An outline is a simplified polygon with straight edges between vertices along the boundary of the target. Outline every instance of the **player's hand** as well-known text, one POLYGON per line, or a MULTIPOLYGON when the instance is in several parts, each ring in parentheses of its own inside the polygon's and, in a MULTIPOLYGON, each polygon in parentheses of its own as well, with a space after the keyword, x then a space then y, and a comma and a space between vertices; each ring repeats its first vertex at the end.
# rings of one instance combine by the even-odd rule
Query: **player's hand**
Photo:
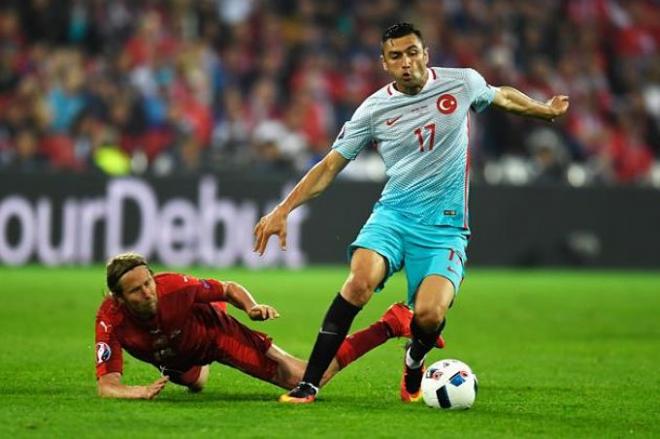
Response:
POLYGON ((266 248, 270 236, 275 235, 279 237, 280 246, 282 250, 286 250, 287 224, 286 220, 287 216, 280 207, 276 207, 273 211, 261 218, 255 227, 254 232, 255 237, 254 252, 261 254, 262 256, 266 248))
POLYGON ((154 399, 163 389, 169 380, 169 376, 162 376, 150 385, 144 386, 142 398, 149 400, 154 399))
POLYGON ((545 103, 550 107, 552 113, 548 118, 548 120, 553 121, 557 117, 561 116, 566 113, 569 107, 569 97, 564 95, 557 95, 559 96, 554 96, 545 103))
POLYGON ((246 312, 252 321, 262 321, 267 320, 279 318, 279 314, 277 310, 271 306, 263 304, 258 304, 253 307, 246 312))

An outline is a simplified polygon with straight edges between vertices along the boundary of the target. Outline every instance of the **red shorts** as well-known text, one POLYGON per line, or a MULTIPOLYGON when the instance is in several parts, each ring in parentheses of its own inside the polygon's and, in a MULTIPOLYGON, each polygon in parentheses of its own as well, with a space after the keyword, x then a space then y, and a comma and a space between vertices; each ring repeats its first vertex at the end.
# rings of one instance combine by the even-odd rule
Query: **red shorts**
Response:
POLYGON ((171 382, 181 385, 186 386, 191 386, 196 382, 200 375, 202 366, 194 366, 182 373, 175 370, 169 369, 163 370, 163 374, 168 375, 171 382))
POLYGON ((267 334, 250 329, 231 316, 222 311, 218 311, 219 333, 217 340, 217 352, 216 361, 230 366, 250 375, 272 383, 279 365, 276 361, 266 356, 266 353, 272 344, 272 340, 267 334))
MULTIPOLYGON (((235 368, 247 374, 269 382, 273 382, 278 366, 276 361, 266 356, 266 353, 272 344, 271 338, 266 334, 249 328, 225 312, 225 308, 213 303, 213 307, 216 312, 218 320, 217 326, 218 334, 212 359, 235 368)), ((201 372, 201 366, 194 366, 182 373, 169 368, 166 372, 172 382, 189 387, 196 382, 201 372)))

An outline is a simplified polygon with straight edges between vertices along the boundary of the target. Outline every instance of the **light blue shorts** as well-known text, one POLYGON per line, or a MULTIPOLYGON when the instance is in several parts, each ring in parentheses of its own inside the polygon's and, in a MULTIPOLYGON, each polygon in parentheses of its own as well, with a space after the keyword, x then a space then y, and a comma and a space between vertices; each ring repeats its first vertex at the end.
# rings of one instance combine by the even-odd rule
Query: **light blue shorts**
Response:
POLYGON ((465 252, 469 236, 469 231, 449 226, 425 225, 416 222, 409 216, 377 204, 374 210, 355 240, 349 247, 349 260, 356 249, 361 248, 372 250, 384 257, 387 263, 387 274, 376 291, 380 291, 389 277, 405 267, 408 287, 408 305, 413 306, 417 290, 424 278, 430 275, 439 275, 451 281, 457 295, 464 275, 465 252))

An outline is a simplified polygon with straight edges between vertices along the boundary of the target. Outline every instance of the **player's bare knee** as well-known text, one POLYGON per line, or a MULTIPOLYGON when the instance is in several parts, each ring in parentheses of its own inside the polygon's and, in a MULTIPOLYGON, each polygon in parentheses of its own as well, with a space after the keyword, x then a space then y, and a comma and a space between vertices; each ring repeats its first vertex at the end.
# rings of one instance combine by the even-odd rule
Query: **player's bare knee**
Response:
POLYGON ((424 307, 415 310, 414 318, 418 325, 424 330, 429 332, 434 331, 439 327, 445 316, 447 308, 443 306, 428 308, 424 307))
POLYGON ((371 286, 369 281, 365 277, 357 276, 351 276, 346 282, 341 292, 343 297, 352 304, 358 306, 364 306, 369 300, 373 293, 373 286, 371 286))

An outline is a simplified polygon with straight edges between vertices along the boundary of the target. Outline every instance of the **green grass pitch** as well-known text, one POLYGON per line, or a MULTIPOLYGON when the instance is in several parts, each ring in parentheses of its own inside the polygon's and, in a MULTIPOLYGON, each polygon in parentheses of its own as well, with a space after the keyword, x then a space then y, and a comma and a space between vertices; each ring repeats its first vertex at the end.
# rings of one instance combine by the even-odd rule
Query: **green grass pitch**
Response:
MULTIPOLYGON (((480 391, 474 408, 464 412, 446 412, 430 409, 422 404, 404 405, 398 399, 403 340, 389 341, 343 371, 324 389, 317 404, 297 408, 276 403, 281 390, 217 364, 212 367, 209 387, 196 396, 170 384, 155 401, 100 400, 95 394, 93 320, 103 291, 103 267, 52 269, 33 267, 16 269, 0 268, 0 437, 202 437, 470 437, 660 437, 660 273, 471 270, 450 316, 445 335, 448 345, 444 351, 434 350, 428 359, 457 358, 470 364, 479 377, 480 391)), ((273 336, 277 344, 293 354, 306 359, 327 306, 346 275, 346 267, 326 267, 300 271, 190 270, 193 274, 238 281, 248 287, 260 301, 274 305, 283 315, 278 321, 248 324, 273 336)), ((405 297, 405 279, 400 275, 392 279, 357 318, 353 330, 376 320, 388 305, 405 297)), ((157 370, 127 357, 124 380, 131 385, 155 381, 157 370)))

